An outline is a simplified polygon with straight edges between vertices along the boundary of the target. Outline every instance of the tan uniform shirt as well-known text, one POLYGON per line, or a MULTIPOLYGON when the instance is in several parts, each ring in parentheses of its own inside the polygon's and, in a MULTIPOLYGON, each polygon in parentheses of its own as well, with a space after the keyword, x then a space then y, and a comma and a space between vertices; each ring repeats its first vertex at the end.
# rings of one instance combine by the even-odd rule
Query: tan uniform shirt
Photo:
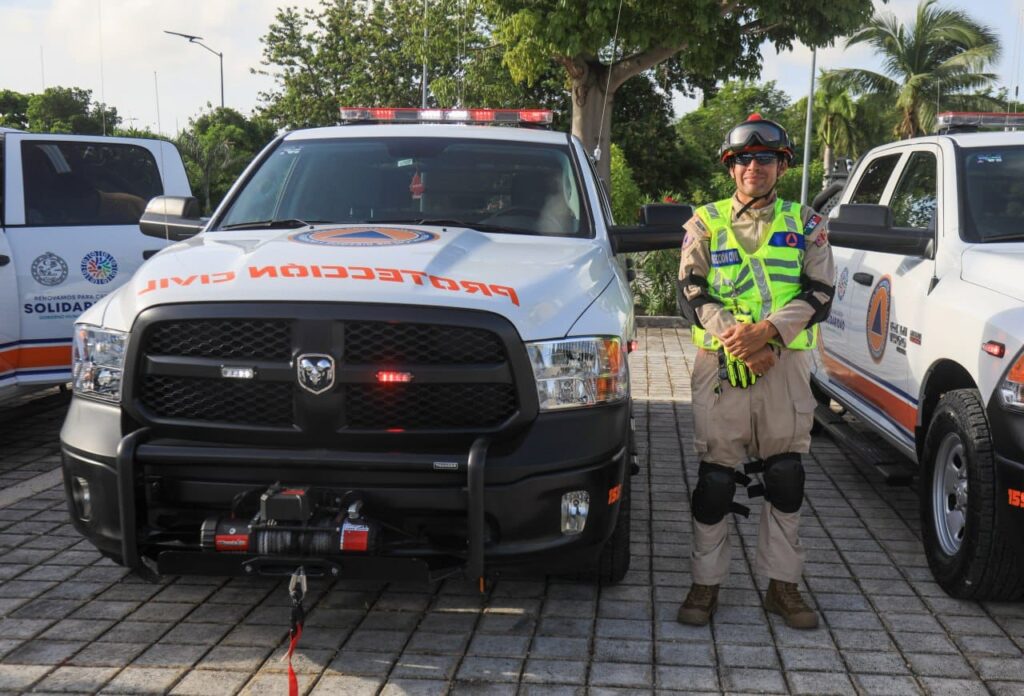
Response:
MULTIPOLYGON (((767 242, 774 215, 774 198, 762 208, 748 208, 738 220, 734 215, 743 207, 734 194, 732 228, 738 242, 748 254, 754 252, 767 242)), ((691 274, 705 278, 709 276, 711 257, 708 231, 695 214, 684 226, 685 234, 682 250, 679 279, 683 280, 691 274)), ((806 245, 803 263, 803 273, 813 280, 834 286, 835 274, 833 258, 823 219, 806 237, 806 245)), ((779 310, 764 317, 777 329, 784 345, 789 344, 805 328, 814 311, 809 303, 795 298, 779 310)), ((696 309, 702 326, 716 337, 720 337, 723 331, 737 322, 732 314, 717 303, 707 303, 696 309)), ((684 285, 683 291, 688 299, 694 299, 702 290, 694 285, 684 285)), ((807 205, 802 210, 802 218, 805 225, 814 211, 807 205)), ((829 298, 817 291, 814 296, 824 303, 829 298)))

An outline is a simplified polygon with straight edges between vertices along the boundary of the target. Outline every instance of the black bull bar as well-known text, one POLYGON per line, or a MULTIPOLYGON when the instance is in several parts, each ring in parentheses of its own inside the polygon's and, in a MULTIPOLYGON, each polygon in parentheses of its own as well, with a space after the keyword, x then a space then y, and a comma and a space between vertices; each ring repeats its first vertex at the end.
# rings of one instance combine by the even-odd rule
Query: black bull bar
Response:
MULTIPOLYGON (((435 581, 460 573, 475 583, 484 576, 484 471, 490 438, 478 436, 469 449, 466 470, 467 509, 467 550, 464 564, 431 569, 423 559, 364 556, 354 556, 341 559, 309 557, 266 556, 243 553, 224 554, 169 550, 159 553, 155 569, 144 562, 138 547, 140 509, 137 501, 145 500, 139 463, 140 457, 150 461, 180 461, 191 452, 211 457, 209 449, 184 446, 146 446, 151 433, 147 426, 125 435, 118 445, 116 457, 117 492, 121 531, 121 556, 123 565, 144 578, 155 581, 161 574, 187 574, 196 570, 197 557, 201 555, 204 570, 226 575, 238 574, 239 567, 245 575, 289 576, 301 565, 310 576, 327 576, 374 580, 401 578, 416 581, 435 581)), ((355 458, 347 461, 327 457, 314 451, 297 458, 303 463, 329 462, 334 469, 342 471, 360 468, 366 465, 355 458)), ((420 471, 433 465, 425 462, 402 462, 388 465, 392 471, 420 471)), ((251 460, 266 459, 281 462, 280 454, 254 448, 244 454, 251 460)))

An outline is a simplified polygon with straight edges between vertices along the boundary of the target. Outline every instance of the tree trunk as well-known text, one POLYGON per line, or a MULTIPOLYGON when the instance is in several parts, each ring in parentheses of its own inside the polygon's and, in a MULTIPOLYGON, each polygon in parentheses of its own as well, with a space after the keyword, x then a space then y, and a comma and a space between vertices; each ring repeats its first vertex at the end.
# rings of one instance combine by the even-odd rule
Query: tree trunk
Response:
POLYGON ((833 173, 834 157, 834 151, 832 146, 825 142, 824 147, 823 159, 824 173, 824 181, 826 184, 831 183, 831 178, 833 173))
POLYGON ((580 72, 572 77, 572 134, 580 139, 588 155, 594 155, 595 148, 600 148, 600 157, 596 165, 597 173, 605 182, 610 192, 610 137, 614 92, 614 87, 609 93, 605 92, 608 77, 606 67, 595 63, 587 63, 580 72))

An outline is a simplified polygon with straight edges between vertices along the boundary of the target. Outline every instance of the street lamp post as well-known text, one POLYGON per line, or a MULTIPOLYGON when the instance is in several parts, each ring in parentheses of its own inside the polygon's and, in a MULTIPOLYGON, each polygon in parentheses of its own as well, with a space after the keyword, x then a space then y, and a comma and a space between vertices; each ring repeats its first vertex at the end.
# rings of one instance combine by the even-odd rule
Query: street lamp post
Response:
POLYGON ((214 50, 202 42, 202 37, 166 30, 164 30, 164 33, 175 35, 188 39, 189 42, 197 44, 218 57, 220 62, 220 76, 221 98, 221 108, 225 107, 224 96, 223 58, 223 53, 214 50))

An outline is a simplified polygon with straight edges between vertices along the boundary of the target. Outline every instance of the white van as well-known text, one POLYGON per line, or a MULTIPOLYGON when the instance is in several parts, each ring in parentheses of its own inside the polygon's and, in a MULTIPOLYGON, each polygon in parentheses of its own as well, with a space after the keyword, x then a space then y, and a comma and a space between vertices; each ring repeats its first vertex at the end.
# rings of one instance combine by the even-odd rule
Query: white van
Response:
POLYGON ((73 322, 79 315, 129 278, 147 257, 162 248, 167 242, 142 235, 137 222, 150 198, 160 195, 190 195, 190 189, 180 155, 171 143, 155 140, 73 135, 38 134, 0 128, 0 401, 23 389, 67 382, 71 379, 71 339, 73 322))

